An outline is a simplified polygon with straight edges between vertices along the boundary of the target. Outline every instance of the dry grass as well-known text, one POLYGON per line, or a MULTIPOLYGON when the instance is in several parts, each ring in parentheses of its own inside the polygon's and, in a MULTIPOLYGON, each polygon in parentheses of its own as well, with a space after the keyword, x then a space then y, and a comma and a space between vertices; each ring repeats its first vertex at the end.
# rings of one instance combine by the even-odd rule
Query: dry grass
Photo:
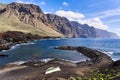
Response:
POLYGON ((6 4, 4 4, 0 3, 0 9, 2 9, 6 7, 6 4))
POLYGON ((0 32, 13 31, 20 31, 25 33, 29 33, 36 34, 44 36, 64 36, 50 28, 50 24, 49 26, 47 26, 44 24, 40 22, 38 22, 36 23, 40 26, 34 27, 32 25, 26 24, 22 22, 16 17, 11 17, 9 18, 5 16, 7 15, 0 15, 0 32))

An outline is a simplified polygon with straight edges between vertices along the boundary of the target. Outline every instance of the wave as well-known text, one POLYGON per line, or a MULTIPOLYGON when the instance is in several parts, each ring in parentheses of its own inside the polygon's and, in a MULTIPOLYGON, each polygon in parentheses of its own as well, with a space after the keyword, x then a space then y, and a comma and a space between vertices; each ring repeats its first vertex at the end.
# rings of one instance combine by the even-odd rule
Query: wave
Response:
MULTIPOLYGON (((36 62, 41 61, 47 63, 50 61, 54 60, 56 58, 47 58, 45 59, 33 60, 29 60, 21 61, 17 61, 6 64, 7 65, 21 65, 30 61, 31 62, 32 61, 36 62)), ((64 59, 57 59, 59 60, 68 61, 74 63, 82 62, 83 61, 87 61, 85 60, 76 60, 76 61, 64 59)))
MULTIPOLYGON (((82 60, 74 60, 76 61, 72 60, 62 59, 57 59, 59 60, 68 61, 74 63, 83 62, 81 61, 86 61, 86 59, 82 60)), ((56 58, 45 58, 47 59, 43 59, 39 60, 42 61, 46 63, 55 59, 56 58)), ((88 60, 89 60, 89 59, 88 58, 88 60)))
POLYGON ((106 52, 108 51, 104 51, 102 52, 109 55, 113 55, 115 53, 111 51, 106 52))
POLYGON ((28 61, 18 61, 10 63, 7 65, 21 65, 27 62, 28 61))
POLYGON ((42 61, 46 63, 50 61, 56 59, 54 58, 45 58, 47 59, 43 59, 39 60, 42 61))
POLYGON ((10 51, 14 49, 15 49, 21 45, 19 44, 15 44, 17 45, 13 46, 8 50, 2 50, 2 52, 5 52, 10 51))
POLYGON ((32 42, 28 43, 23 43, 19 45, 27 45, 36 44, 32 42))
MULTIPOLYGON (((62 59, 60 60, 68 61, 74 63, 76 63, 86 61, 86 59, 85 59, 83 60, 72 60, 62 59)), ((91 59, 87 59, 88 61, 89 60, 91 59)))
POLYGON ((19 47, 19 46, 26 45, 36 44, 32 42, 28 43, 25 43, 17 44, 13 46, 8 50, 2 50, 2 52, 5 52, 10 51, 19 47))

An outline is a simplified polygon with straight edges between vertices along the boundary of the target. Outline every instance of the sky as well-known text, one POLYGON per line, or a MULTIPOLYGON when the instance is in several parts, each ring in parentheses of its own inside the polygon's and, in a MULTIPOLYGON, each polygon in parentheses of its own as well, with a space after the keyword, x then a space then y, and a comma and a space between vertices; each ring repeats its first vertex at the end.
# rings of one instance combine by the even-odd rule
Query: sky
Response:
POLYGON ((57 15, 68 18, 71 21, 77 21, 82 24, 87 24, 91 26, 93 26, 97 28, 106 30, 116 33, 120 36, 120 0, 0 0, 0 3, 4 3, 8 4, 12 2, 26 3, 26 4, 30 3, 35 4, 40 6, 40 7, 43 11, 43 12, 47 14, 48 13, 56 14, 57 15))

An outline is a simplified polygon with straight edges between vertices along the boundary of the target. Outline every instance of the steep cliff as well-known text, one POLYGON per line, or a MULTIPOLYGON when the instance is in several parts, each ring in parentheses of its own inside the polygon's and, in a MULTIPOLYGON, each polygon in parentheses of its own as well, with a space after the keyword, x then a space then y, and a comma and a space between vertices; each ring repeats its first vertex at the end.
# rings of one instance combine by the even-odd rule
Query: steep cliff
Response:
POLYGON ((97 36, 96 31, 94 27, 90 27, 89 25, 85 24, 83 24, 83 25, 77 22, 73 21, 70 22, 75 29, 76 31, 78 36, 84 38, 96 38, 97 36))
POLYGON ((58 16, 59 15, 49 14, 44 14, 44 13, 39 7, 39 6, 32 4, 28 4, 20 3, 12 2, 14 3, 6 4, 0 4, 0 32, 15 31, 20 31, 26 33, 37 34, 41 36, 47 36, 62 37, 66 37, 70 38, 72 37, 89 38, 114 38, 119 37, 114 33, 112 33, 104 30, 98 29, 97 29, 86 24, 81 24, 77 22, 73 21, 69 21, 67 18, 58 16))
POLYGON ((75 29, 71 24, 69 20, 67 18, 58 16, 53 14, 46 14, 47 18, 49 23, 53 25, 53 29, 61 33, 67 37, 78 37, 78 36, 75 29))
POLYGON ((5 32, 10 30, 11 31, 21 31, 27 33, 38 34, 44 36, 63 36, 63 35, 56 31, 50 28, 52 26, 48 23, 47 18, 46 16, 38 6, 33 4, 27 4, 12 2, 14 3, 9 4, 4 8, 0 10, 0 32, 5 32))

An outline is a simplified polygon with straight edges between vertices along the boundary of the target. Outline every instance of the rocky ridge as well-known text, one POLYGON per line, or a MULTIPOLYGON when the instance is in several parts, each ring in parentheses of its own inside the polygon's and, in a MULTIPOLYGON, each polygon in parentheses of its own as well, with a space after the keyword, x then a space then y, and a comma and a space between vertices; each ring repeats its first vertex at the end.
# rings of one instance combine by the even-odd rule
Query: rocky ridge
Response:
POLYGON ((62 37, 63 35, 56 31, 50 28, 52 26, 48 23, 46 15, 43 12, 39 7, 39 6, 32 4, 26 4, 13 2, 13 3, 8 4, 6 7, 0 10, 0 30, 1 32, 12 31, 20 31, 25 33, 29 33, 36 34, 43 36, 57 36, 62 37))
POLYGON ((99 29, 97 29, 93 27, 86 24, 81 24, 77 22, 73 21, 69 21, 67 18, 58 16, 59 15, 49 14, 44 14, 44 13, 39 6, 33 4, 29 4, 19 3, 14 2, 6 5, 0 4, 0 32, 13 31, 20 31, 26 33, 37 34, 43 36, 47 36, 62 37, 75 38, 73 37, 88 38, 114 38, 119 37, 116 34, 106 31, 99 29), (103 35, 105 36, 100 36, 103 35))

